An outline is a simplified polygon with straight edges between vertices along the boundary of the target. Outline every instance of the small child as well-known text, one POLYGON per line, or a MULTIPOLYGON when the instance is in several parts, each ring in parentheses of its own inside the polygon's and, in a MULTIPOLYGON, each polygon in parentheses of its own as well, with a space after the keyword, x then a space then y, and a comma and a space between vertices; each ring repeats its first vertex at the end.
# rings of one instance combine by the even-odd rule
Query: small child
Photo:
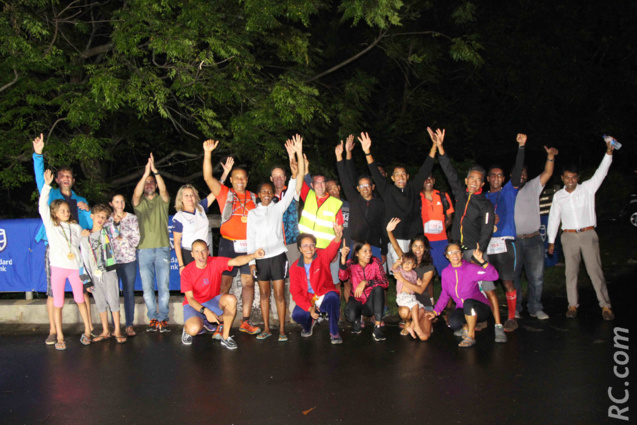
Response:
POLYGON ((62 308, 64 304, 64 290, 67 278, 72 286, 74 299, 78 306, 85 328, 80 340, 82 344, 87 345, 91 344, 90 329, 87 309, 83 292, 83 284, 80 278, 80 252, 79 247, 81 239, 82 228, 72 219, 68 203, 60 199, 55 200, 49 205, 48 201, 53 177, 51 170, 46 170, 44 174, 45 183, 40 194, 39 203, 39 212, 44 224, 50 249, 51 285, 54 301, 54 324, 56 329, 57 341, 54 347, 58 350, 67 350, 62 330, 62 308))
POLYGON ((116 270, 117 266, 111 243, 112 233, 103 225, 107 222, 112 210, 106 205, 98 204, 91 209, 91 218, 93 222, 93 227, 88 236, 83 237, 81 246, 82 256, 87 274, 93 283, 92 292, 100 317, 103 329, 102 333, 94 338, 92 342, 99 342, 112 337, 109 330, 107 306, 111 310, 114 324, 114 333, 117 343, 126 343, 126 338, 121 334, 120 319, 119 279, 116 270))
POLYGON ((425 313, 425 308, 416 298, 414 291, 408 285, 421 286, 414 268, 417 262, 417 258, 413 252, 407 252, 393 265, 392 271, 396 277, 396 286, 397 294, 396 301, 398 306, 409 308, 411 312, 411 318, 405 325, 405 330, 415 339, 417 334, 422 341, 426 339, 420 325, 420 315, 425 313))

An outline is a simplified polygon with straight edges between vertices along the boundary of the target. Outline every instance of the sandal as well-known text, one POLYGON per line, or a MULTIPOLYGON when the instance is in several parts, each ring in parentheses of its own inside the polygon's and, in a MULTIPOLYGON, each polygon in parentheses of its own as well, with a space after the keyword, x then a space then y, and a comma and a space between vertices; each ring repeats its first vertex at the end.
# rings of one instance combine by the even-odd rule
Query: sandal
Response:
POLYGON ((280 334, 278 340, 278 342, 287 342, 288 340, 288 336, 285 334, 280 334))
POLYGON ((128 337, 132 337, 136 335, 136 331, 135 333, 133 326, 128 326, 126 329, 126 333, 128 337))
POLYGON ((80 337, 80 342, 84 345, 90 345, 92 341, 90 337, 85 334, 82 334, 81 339, 80 337))
POLYGON ((263 331, 265 332, 261 332, 256 338, 258 340, 264 340, 272 335, 271 333, 267 332, 263 331))
POLYGON ((403 328, 400 333, 401 336, 405 336, 409 335, 409 333, 407 329, 405 328, 403 328))
POLYGON ((55 345, 55 349, 59 351, 62 351, 67 349, 66 345, 64 341, 60 342, 56 342, 55 345))
POLYGON ((469 348, 474 346, 475 344, 476 346, 476 341, 475 339, 468 336, 467 336, 460 342, 458 346, 464 348, 469 348))
POLYGON ((108 335, 99 335, 93 339, 93 342, 100 342, 105 340, 111 338, 111 334, 106 334, 108 335))
POLYGON ((122 344, 126 342, 127 340, 127 338, 123 336, 115 336, 116 341, 118 344, 122 344))

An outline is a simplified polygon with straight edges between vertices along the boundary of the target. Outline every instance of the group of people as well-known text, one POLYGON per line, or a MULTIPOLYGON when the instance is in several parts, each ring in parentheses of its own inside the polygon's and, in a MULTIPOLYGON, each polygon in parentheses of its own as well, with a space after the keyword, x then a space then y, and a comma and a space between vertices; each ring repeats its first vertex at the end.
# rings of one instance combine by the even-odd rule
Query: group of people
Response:
MULTIPOLYGON (((371 155, 372 140, 366 132, 357 137, 367 162, 367 173, 358 175, 352 155, 356 145, 353 135, 334 148, 340 184, 320 174, 311 175, 301 136, 296 135, 286 142, 291 179, 283 166, 272 167, 270 181, 259 184, 256 193, 248 190, 248 172, 227 157, 220 180, 213 176, 212 153, 220 143, 212 140, 204 142, 203 176, 210 193, 202 199, 194 185, 183 185, 176 194, 173 237, 184 299, 182 342, 188 346, 199 333, 210 332, 228 349, 238 348, 229 331, 237 313, 237 299, 229 291, 237 272, 241 281, 242 315, 239 330, 262 340, 271 337, 270 299, 273 288, 279 323, 278 342, 289 341, 285 327, 286 305, 285 287, 289 281, 292 319, 302 326, 301 337, 310 337, 317 322, 328 319, 331 344, 340 344, 341 289, 352 334, 362 333, 366 317, 372 318, 374 341, 385 341, 383 318, 387 312, 388 272, 396 279, 396 300, 403 327, 401 333, 423 341, 431 338, 433 322, 455 303, 445 320, 466 348, 476 344, 475 331, 484 328, 492 314, 496 342, 507 342, 506 332, 515 331, 522 309, 520 278, 523 269, 528 279, 528 313, 539 320, 549 319, 541 303, 544 269, 544 246, 540 231, 539 195, 553 173, 557 149, 545 147, 547 157, 543 171, 529 182, 524 160, 527 135, 517 134, 517 157, 509 175, 502 165, 470 167, 463 183, 445 151, 445 131, 428 129, 433 146, 413 179, 404 166, 395 166, 388 180, 383 168, 371 155), (216 200, 221 214, 220 240, 216 257, 211 256, 212 242, 207 212, 216 200), (436 190, 432 171, 436 156, 450 186, 452 195, 436 190), (256 279, 259 287, 264 330, 250 322, 256 279), (508 312, 502 321, 495 282, 502 281, 508 312), (434 301, 433 282, 436 274, 441 278, 441 295, 434 301), (341 188, 348 200, 340 199, 341 188)), ((125 196, 113 194, 108 205, 98 204, 89 209, 86 200, 73 193, 73 173, 68 167, 57 170, 58 189, 52 189, 53 173, 43 165, 43 135, 33 140, 35 177, 40 191, 39 211, 44 224, 37 237, 48 242, 45 254, 50 331, 45 343, 66 350, 61 321, 65 282, 69 280, 85 326, 80 342, 86 345, 113 337, 119 344, 134 336, 134 282, 139 267, 149 323, 147 332, 168 332, 170 249, 168 228, 170 196, 151 153, 131 199, 135 214, 125 212, 125 196), (94 296, 103 331, 96 335, 90 317, 89 292, 94 296), (124 295, 125 327, 120 328, 119 281, 124 295), (108 309, 113 313, 114 331, 109 331, 108 309)), ((555 194, 548 225, 549 255, 561 226, 565 260, 569 318, 577 317, 577 276, 582 255, 596 291, 604 320, 614 319, 602 270, 597 236, 594 197, 612 162, 613 146, 608 142, 605 156, 593 178, 579 185, 579 171, 570 165, 561 173, 565 187, 555 194)))

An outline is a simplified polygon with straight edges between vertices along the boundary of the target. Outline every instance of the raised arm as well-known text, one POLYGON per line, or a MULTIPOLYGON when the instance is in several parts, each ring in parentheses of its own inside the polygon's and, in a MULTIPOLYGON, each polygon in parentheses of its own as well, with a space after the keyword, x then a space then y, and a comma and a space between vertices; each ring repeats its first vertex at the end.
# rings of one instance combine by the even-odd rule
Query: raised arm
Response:
POLYGON ((603 159, 598 168, 592 177, 588 180, 582 183, 582 186, 588 190, 594 193, 598 190, 607 174, 609 169, 612 162, 614 148, 610 142, 606 142, 607 148, 606 153, 603 159))
POLYGON ((221 190, 221 185, 219 181, 213 176, 211 159, 211 155, 218 145, 219 141, 208 140, 203 143, 204 154, 203 171, 204 179, 210 190, 212 194, 216 197, 218 196, 221 190))
POLYGON ((429 127, 428 131, 434 143, 437 147, 439 156, 439 162, 451 188, 455 199, 459 199, 459 198, 463 191, 463 187, 456 170, 454 168, 445 152, 443 145, 445 132, 438 133, 439 129, 435 134, 429 127))
MULTIPOLYGON (((427 178, 431 173, 433 169, 435 156, 436 155, 437 145, 434 141, 434 138, 430 132, 430 137, 432 137, 432 146, 429 154, 425 159, 419 170, 413 179, 411 184, 415 187, 420 191, 422 188, 424 183, 427 178)), ((437 129, 435 133, 433 133, 437 138, 440 137, 444 139, 445 130, 437 129)))
POLYGON ((220 179, 219 180, 220 184, 224 184, 231 172, 234 164, 234 159, 232 156, 228 156, 225 163, 221 163, 221 165, 223 169, 224 170, 220 179))
POLYGON ((53 180, 53 174, 50 170, 46 170, 43 174, 43 186, 40 192, 38 207, 39 213, 42 219, 45 226, 51 226, 52 222, 50 211, 49 202, 49 196, 51 188, 51 183, 53 180))
POLYGON ((150 157, 145 167, 144 173, 136 186, 132 197, 132 201, 133 207, 137 207, 139 205, 142 196, 144 192, 144 187, 146 180, 149 176, 151 172, 150 157))
POLYGON ((547 159, 545 165, 544 171, 540 175, 540 182, 542 187, 544 187, 550 179, 554 171, 555 160, 555 156, 557 156, 559 152, 556 148, 544 146, 544 148, 547 154, 547 159))
POLYGON ((404 253, 401 248, 393 234, 393 231, 401 221, 399 218, 393 217, 389 222, 386 227, 388 237, 390 242, 396 253, 400 257, 402 257, 404 253))
MULTIPOLYGON (((304 158, 302 147, 303 147, 303 139, 298 133, 292 138, 293 146, 293 151, 289 158, 291 166, 294 158, 295 157, 299 159, 295 161, 297 164, 297 168, 296 173, 292 172, 295 174, 296 181, 296 188, 295 192, 297 196, 300 194, 302 188, 303 182, 304 177, 307 171, 306 168, 306 161, 301 159, 304 158)), ((291 199, 287 204, 288 206, 291 202, 291 199)))
POLYGON ((156 180, 158 191, 159 189, 159 194, 164 202, 166 203, 170 202, 170 196, 168 193, 167 188, 162 176, 156 168, 154 158, 152 152, 150 155, 150 166, 156 180))
POLYGON ((362 148, 364 153, 365 153, 369 171, 372 178, 381 196, 386 193, 389 184, 385 178, 381 175, 377 165, 374 160, 371 154, 371 139, 368 134, 369 133, 362 132, 360 137, 357 138, 361 143, 362 148))
POLYGON ((34 164, 34 172, 36 180, 37 187, 40 192, 44 184, 44 163, 42 154, 44 145, 43 134, 41 133, 39 137, 36 137, 33 141, 34 154, 33 158, 34 164))
POLYGON ((511 182, 514 188, 519 188, 521 181, 521 175, 523 170, 525 154, 525 146, 527 139, 526 134, 521 134, 517 134, 516 140, 519 145, 514 166, 511 177, 511 182))

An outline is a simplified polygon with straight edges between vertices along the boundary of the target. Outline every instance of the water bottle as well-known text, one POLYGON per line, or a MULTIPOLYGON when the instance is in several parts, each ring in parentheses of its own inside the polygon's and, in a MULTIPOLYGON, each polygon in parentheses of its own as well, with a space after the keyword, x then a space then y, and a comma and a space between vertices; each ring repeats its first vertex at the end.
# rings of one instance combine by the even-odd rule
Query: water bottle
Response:
POLYGON ((615 150, 619 150, 622 146, 616 139, 611 136, 607 135, 604 135, 602 136, 605 142, 610 143, 610 144, 615 150))

